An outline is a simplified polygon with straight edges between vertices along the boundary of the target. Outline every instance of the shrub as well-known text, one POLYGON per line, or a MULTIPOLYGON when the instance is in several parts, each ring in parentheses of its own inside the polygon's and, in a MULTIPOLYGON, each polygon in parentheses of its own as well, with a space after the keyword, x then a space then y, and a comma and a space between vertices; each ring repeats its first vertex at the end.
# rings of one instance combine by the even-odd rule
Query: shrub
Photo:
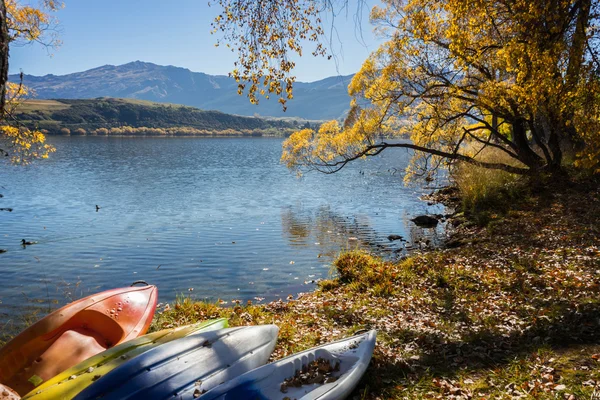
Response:
POLYGON ((109 132, 107 128, 99 128, 94 131, 97 135, 108 135, 109 132))
POLYGON ((74 130, 73 134, 76 135, 86 135, 86 130, 82 128, 76 128, 78 129, 74 130))
POLYGON ((318 284, 319 288, 323 291, 330 291, 335 289, 339 287, 339 285, 338 281, 330 279, 325 280, 321 281, 318 284))
POLYGON ((70 136, 71 133, 70 130, 71 129, 65 128, 64 127, 60 129, 59 133, 62 135, 66 136, 70 136))
POLYGON ((395 277, 392 266, 388 265, 380 259, 372 256, 366 252, 361 250, 355 250, 341 254, 334 262, 334 266, 338 272, 340 281, 347 284, 347 288, 352 291, 359 291, 371 290, 375 296, 388 296, 393 294, 395 277))
POLYGON ((368 270, 377 269, 379 261, 365 252, 357 250, 358 251, 352 251, 341 254, 334 262, 334 266, 339 274, 339 279, 346 284, 354 281, 360 281, 368 270))

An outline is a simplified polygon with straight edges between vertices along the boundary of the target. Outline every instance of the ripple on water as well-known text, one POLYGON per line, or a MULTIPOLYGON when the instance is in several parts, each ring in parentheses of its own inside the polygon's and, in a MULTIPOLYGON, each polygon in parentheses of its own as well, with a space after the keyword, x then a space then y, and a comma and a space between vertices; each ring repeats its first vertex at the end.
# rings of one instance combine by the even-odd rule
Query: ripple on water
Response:
POLYGON ((2 319, 24 310, 24 304, 56 307, 71 299, 141 279, 158 285, 161 302, 171 301, 182 293, 212 300, 283 296, 313 289, 315 284, 303 282, 326 277, 331 259, 342 250, 363 247, 396 257, 404 254, 404 243, 386 239, 389 234, 401 235, 414 245, 427 240, 435 244, 443 233, 443 226, 423 230, 408 220, 417 214, 441 212, 438 206, 429 207, 417 198, 424 192, 403 186, 401 171, 408 161, 409 153, 402 151, 384 153, 383 157, 355 163, 335 175, 309 174, 299 179, 280 164, 281 139, 217 138, 152 138, 52 137, 57 150, 50 159, 30 167, 0 166, 3 184, 1 205, 15 209, 12 213, 0 213, 0 247, 10 250, 0 256, 0 272, 4 280, 0 295, 2 319), (40 242, 24 249, 18 243, 23 238, 40 242))

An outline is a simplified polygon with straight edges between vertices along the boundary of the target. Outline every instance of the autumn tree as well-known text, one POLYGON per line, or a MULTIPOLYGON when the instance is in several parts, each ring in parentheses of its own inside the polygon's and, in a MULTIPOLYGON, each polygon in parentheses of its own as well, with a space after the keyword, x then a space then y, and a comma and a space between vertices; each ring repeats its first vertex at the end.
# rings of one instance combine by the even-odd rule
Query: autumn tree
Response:
POLYGON ((10 40, 8 30, 8 22, 6 5, 4 1, 0 1, 0 118, 3 119, 5 107, 8 78, 8 72, 9 46, 10 40))
MULTIPOLYGON (((596 169, 600 167, 599 123, 598 42, 598 3, 590 0, 383 0, 383 6, 372 9, 371 18, 387 41, 368 58, 348 88, 353 99, 347 119, 343 124, 333 121, 323 124, 318 131, 305 129, 295 133, 284 144, 283 161, 291 168, 305 168, 334 173, 353 160, 376 155, 389 148, 408 148, 417 151, 412 167, 414 171, 459 161, 520 174, 535 174, 543 171, 560 172, 566 150, 578 156, 578 163, 596 169), (477 154, 484 148, 492 148, 507 155, 513 162, 485 162, 477 154), (395 136, 409 137, 410 141, 388 140, 395 136)), ((227 3, 244 3, 246 15, 258 12, 266 1, 246 2, 231 0, 227 3)), ((292 2, 312 16, 316 2, 292 2)), ((272 9, 293 4, 285 0, 269 2, 272 9)), ((251 77, 256 64, 246 66, 244 77, 251 77)), ((247 46, 242 49, 253 54, 259 48, 247 46)), ((288 31, 286 38, 298 38, 294 31, 288 31)), ((268 32, 270 28, 265 26, 262 33, 268 32)), ((239 20, 239 14, 229 18, 239 20)))
POLYGON ((9 49, 11 45, 21 45, 36 42, 48 47, 52 47, 59 44, 55 29, 56 22, 51 13, 62 7, 62 3, 55 0, 43 0, 38 7, 20 3, 15 0, 0 0, 0 155, 10 156, 11 161, 22 163, 35 158, 44 158, 55 149, 45 143, 45 135, 37 130, 31 130, 19 124, 14 115, 14 111, 31 92, 21 83, 8 83, 9 49))
POLYGON ((215 45, 219 46, 222 42, 232 51, 239 55, 233 70, 230 74, 238 83, 238 94, 246 93, 250 101, 255 104, 259 102, 260 97, 268 98, 272 97, 277 98, 285 111, 287 101, 293 97, 292 91, 295 77, 292 73, 296 63, 290 58, 294 55, 301 56, 304 50, 302 40, 314 44, 312 56, 326 56, 326 50, 321 41, 324 32, 320 15, 324 10, 329 9, 327 2, 321 3, 311 0, 217 0, 208 3, 216 3, 223 11, 214 19, 212 33, 222 35, 215 45))

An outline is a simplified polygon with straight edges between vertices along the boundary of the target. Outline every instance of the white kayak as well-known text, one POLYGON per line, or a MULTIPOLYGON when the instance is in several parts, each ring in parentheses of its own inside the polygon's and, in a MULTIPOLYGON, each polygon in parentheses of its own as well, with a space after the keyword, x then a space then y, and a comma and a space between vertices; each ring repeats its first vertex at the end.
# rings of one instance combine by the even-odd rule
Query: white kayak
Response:
POLYGON ((266 363, 276 343, 278 328, 274 324, 257 326, 241 327, 218 330, 194 335, 163 344, 128 361, 100 378, 78 394, 74 399, 112 399, 116 400, 135 399, 197 399, 201 393, 266 363))
POLYGON ((376 330, 365 333, 310 349, 293 355, 270 364, 265 365, 231 380, 201 395, 199 400, 239 400, 243 399, 262 400, 281 400, 286 398, 301 400, 340 400, 346 398, 353 390, 368 367, 376 342, 376 330))

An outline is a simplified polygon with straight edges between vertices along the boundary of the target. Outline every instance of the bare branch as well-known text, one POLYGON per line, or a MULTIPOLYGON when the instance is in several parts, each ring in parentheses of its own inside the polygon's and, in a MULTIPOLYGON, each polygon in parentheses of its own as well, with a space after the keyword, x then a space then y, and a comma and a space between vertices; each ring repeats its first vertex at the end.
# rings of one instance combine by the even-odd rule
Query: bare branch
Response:
POLYGON ((372 157, 378 155, 387 148, 406 148, 446 158, 452 160, 461 161, 481 167, 492 169, 502 170, 511 173, 522 175, 532 175, 534 171, 527 168, 521 168, 501 163, 493 163, 483 162, 462 154, 452 153, 408 143, 389 143, 384 142, 367 146, 364 150, 352 156, 347 157, 342 160, 328 163, 316 164, 312 165, 321 171, 329 174, 337 172, 350 162, 365 157, 372 157), (322 170, 319 168, 327 168, 328 170, 322 170))

